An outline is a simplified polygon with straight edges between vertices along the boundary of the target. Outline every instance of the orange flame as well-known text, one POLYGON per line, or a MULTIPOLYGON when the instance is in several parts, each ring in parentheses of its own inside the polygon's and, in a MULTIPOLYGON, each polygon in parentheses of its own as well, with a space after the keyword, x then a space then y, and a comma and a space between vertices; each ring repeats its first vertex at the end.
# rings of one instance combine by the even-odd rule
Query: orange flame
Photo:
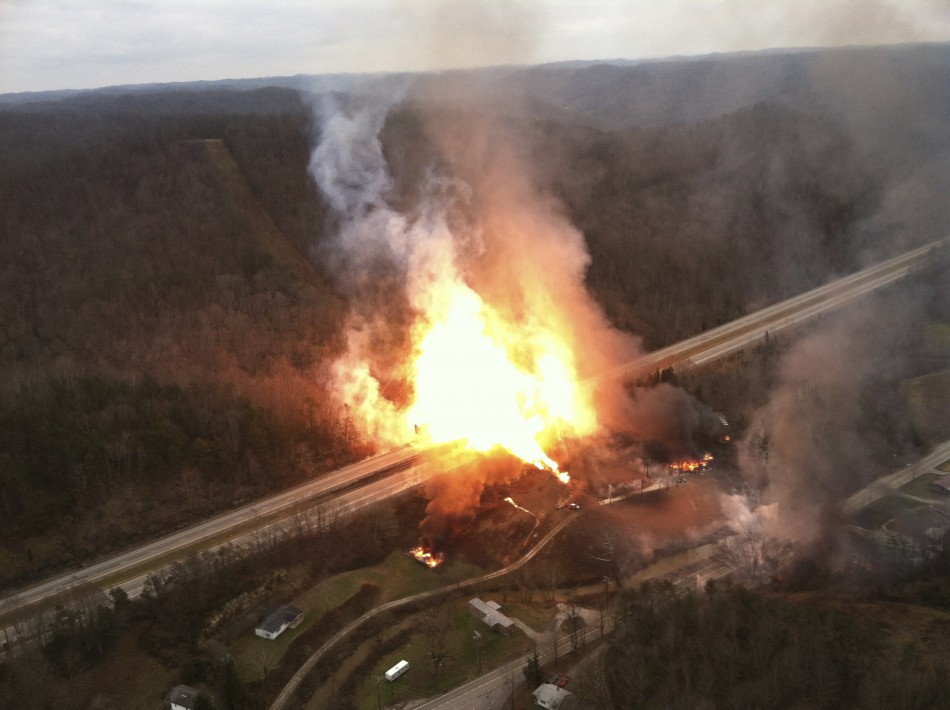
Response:
POLYGON ((463 441, 471 448, 484 453, 499 447, 542 470, 550 471, 566 484, 570 478, 544 450, 566 432, 578 435, 592 433, 597 423, 590 395, 580 386, 571 351, 553 332, 536 325, 508 323, 463 282, 441 284, 438 315, 416 326, 416 357, 411 369, 415 388, 415 399, 407 414, 407 420, 433 442, 463 441))
POLYGON ((439 567, 444 561, 444 555, 441 553, 434 553, 420 545, 410 550, 408 554, 421 563, 432 569, 439 567))
POLYGON ((709 462, 713 460, 713 456, 707 452, 699 459, 685 459, 671 463, 670 466, 671 470, 686 472, 693 472, 707 468, 709 462))

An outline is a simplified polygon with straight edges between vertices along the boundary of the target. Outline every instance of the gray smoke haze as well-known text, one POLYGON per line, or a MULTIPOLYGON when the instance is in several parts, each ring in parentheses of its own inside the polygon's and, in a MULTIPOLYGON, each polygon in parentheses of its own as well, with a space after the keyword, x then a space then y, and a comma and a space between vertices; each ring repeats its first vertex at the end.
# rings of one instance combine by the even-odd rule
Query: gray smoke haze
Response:
MULTIPOLYGON (((737 530, 762 529, 768 536, 808 546, 820 541, 840 517, 839 506, 846 496, 895 467, 896 456, 913 449, 913 436, 908 422, 902 384, 909 367, 902 347, 907 345, 921 301, 905 294, 880 296, 831 317, 791 343, 778 365, 777 376, 767 404, 753 414, 748 432, 739 444, 739 465, 760 506, 756 525, 749 524, 747 510, 733 522, 737 530)), ((727 510, 741 511, 744 506, 730 505, 727 510)))

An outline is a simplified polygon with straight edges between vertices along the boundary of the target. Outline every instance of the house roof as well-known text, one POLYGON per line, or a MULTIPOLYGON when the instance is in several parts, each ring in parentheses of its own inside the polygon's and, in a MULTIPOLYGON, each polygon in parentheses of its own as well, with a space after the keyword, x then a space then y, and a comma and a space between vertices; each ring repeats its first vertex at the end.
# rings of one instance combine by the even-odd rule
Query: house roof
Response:
POLYGON ((515 624, 509 617, 500 611, 500 605, 496 602, 492 601, 486 602, 477 597, 468 602, 470 606, 478 611, 482 616, 482 620, 488 625, 494 627, 496 625, 506 629, 511 627, 515 624))
POLYGON ((538 705, 551 710, 556 710, 561 704, 567 696, 571 695, 570 691, 551 683, 543 683, 532 693, 536 699, 538 705))
POLYGON ((198 690, 186 685, 179 685, 172 688, 165 699, 168 703, 177 705, 191 709, 195 707, 198 694, 198 690))
POLYGON ((285 605, 274 610, 258 628, 262 629, 270 633, 276 633, 304 613, 293 605, 285 605))

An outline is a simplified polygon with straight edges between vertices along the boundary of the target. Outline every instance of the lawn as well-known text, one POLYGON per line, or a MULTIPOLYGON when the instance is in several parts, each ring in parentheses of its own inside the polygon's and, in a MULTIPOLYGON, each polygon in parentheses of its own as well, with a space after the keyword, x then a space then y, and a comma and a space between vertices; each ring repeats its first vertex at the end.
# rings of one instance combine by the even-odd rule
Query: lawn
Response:
POLYGON ((533 630, 540 633, 544 633, 557 612, 557 607, 554 603, 540 602, 533 604, 526 604, 515 602, 506 602, 503 607, 503 611, 511 617, 520 620, 533 630))
POLYGON ((899 496, 889 495, 875 501, 858 513, 855 520, 857 524, 871 530, 879 528, 903 510, 910 509, 924 505, 923 503, 899 496))
POLYGON ((250 632, 231 646, 230 650, 242 678, 249 681, 260 679, 262 664, 272 668, 279 662, 292 641, 328 612, 355 594, 364 583, 373 584, 382 590, 380 603, 451 584, 458 580, 478 575, 482 570, 471 565, 450 561, 436 570, 432 571, 399 551, 392 553, 380 564, 336 575, 320 582, 289 602, 304 611, 305 617, 300 626, 285 632, 274 640, 263 639, 250 632))
POLYGON ((509 638, 492 631, 469 613, 466 600, 453 601, 448 612, 451 616, 451 627, 446 641, 447 659, 439 670, 435 671, 429 653, 426 635, 419 630, 403 648, 378 660, 359 692, 356 706, 362 710, 377 710, 377 689, 380 701, 384 704, 436 696, 480 675, 476 646, 475 631, 480 634, 482 672, 486 671, 531 652, 534 644, 515 628, 509 638), (403 659, 409 662, 410 670, 392 683, 382 679, 377 686, 376 678, 383 678, 386 671, 398 661, 403 659))

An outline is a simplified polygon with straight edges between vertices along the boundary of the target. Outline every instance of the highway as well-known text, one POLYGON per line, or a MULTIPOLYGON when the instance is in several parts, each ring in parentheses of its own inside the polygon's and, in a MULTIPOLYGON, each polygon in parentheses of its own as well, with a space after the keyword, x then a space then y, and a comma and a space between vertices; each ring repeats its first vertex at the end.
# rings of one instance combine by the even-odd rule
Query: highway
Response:
POLYGON ((403 447, 348 466, 320 478, 173 533, 149 543, 9 595, 0 602, 0 618, 14 611, 37 605, 76 586, 91 584, 110 587, 132 582, 133 588, 140 589, 145 576, 167 565, 170 554, 180 558, 181 552, 213 548, 253 536, 255 531, 265 529, 281 517, 292 518, 306 502, 351 487, 361 481, 389 469, 409 467, 400 473, 404 477, 412 471, 430 467, 429 457, 411 447, 403 447))
POLYGON ((914 249, 797 296, 793 297, 649 354, 600 375, 595 380, 600 383, 627 378, 677 365, 700 365, 723 357, 764 340, 766 332, 774 334, 821 314, 841 307, 867 293, 902 278, 924 263, 936 249, 942 248, 946 239, 914 249))
POLYGON ((950 441, 945 441, 934 448, 926 457, 891 474, 881 477, 850 496, 843 504, 843 511, 850 515, 855 513, 881 497, 891 494, 896 489, 915 479, 920 475, 930 472, 937 466, 950 459, 950 441))
MULTIPOLYGON (((6 624, 77 586, 96 585, 106 589, 121 585, 133 594, 139 593, 144 578, 191 554, 228 544, 249 545, 264 535, 278 533, 282 526, 294 525, 310 502, 336 494, 335 499, 322 502, 306 515, 319 515, 322 509, 353 510, 398 493, 424 481, 439 471, 442 450, 424 451, 404 447, 345 467, 305 484, 229 512, 128 551, 6 596, 0 603, 0 622, 6 624), (380 475, 391 469, 406 469, 357 491, 346 491, 367 479, 380 475)), ((621 379, 686 362, 700 364, 744 348, 763 337, 766 331, 775 332, 847 303, 869 291, 895 281, 923 263, 942 242, 936 242, 885 261, 814 290, 779 303, 633 361, 599 377, 598 382, 621 379)))

